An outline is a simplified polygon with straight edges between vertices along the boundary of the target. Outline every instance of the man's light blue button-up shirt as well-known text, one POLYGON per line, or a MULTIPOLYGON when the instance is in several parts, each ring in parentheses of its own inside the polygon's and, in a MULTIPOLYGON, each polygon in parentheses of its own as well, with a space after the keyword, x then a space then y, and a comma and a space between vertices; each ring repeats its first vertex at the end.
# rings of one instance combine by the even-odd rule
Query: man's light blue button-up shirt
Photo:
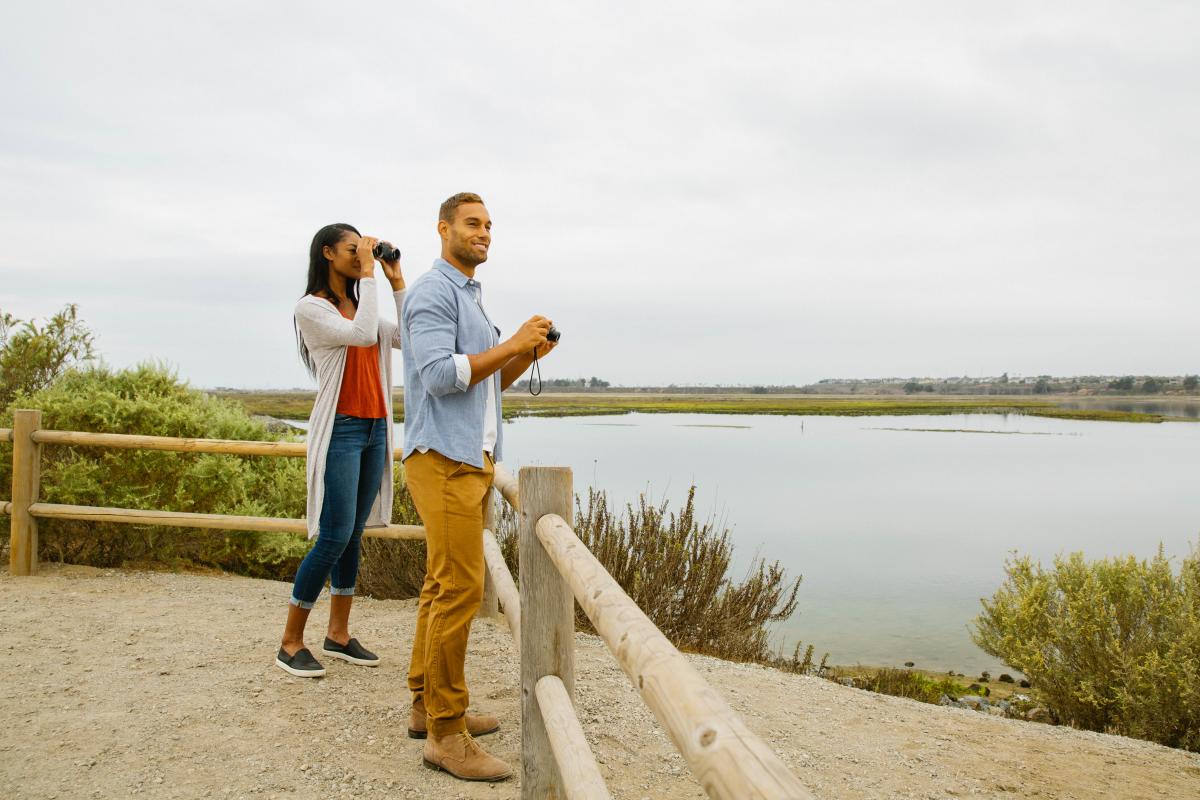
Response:
POLYGON ((499 332, 476 299, 476 291, 481 296, 482 286, 439 257, 430 271, 419 277, 406 292, 401 323, 402 352, 404 365, 404 390, 405 422, 403 455, 405 459, 419 449, 432 449, 451 459, 483 469, 483 429, 488 387, 493 390, 497 435, 493 456, 496 461, 502 460, 503 428, 499 380, 482 381, 470 387, 461 377, 453 356, 478 354, 496 346, 499 332))

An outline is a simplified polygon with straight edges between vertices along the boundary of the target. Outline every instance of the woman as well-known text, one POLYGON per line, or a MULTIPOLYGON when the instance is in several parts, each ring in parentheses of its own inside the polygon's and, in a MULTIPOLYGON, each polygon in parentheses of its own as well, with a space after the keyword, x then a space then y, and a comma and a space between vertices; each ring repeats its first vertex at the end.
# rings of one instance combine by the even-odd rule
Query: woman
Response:
MULTIPOLYGON (((298 568, 276 665, 296 677, 324 676, 325 670, 303 643, 306 620, 326 581, 331 580, 330 622, 321 652, 357 665, 376 666, 380 659, 349 635, 348 622, 358 569, 361 536, 364 527, 382 527, 390 523, 392 504, 392 455, 391 348, 400 348, 399 326, 378 317, 374 249, 378 239, 362 236, 351 225, 333 224, 319 230, 311 243, 307 291, 296 305, 294 319, 301 359, 319 383, 307 439, 307 536, 317 540, 298 568)), ((397 254, 396 261, 379 260, 393 291, 398 317, 405 287, 397 254)))

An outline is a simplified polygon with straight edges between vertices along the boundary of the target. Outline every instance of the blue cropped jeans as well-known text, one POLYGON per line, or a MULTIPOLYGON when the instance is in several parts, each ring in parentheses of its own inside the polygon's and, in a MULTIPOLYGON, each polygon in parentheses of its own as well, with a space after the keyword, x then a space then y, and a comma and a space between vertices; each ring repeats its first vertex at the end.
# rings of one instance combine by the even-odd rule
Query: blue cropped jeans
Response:
POLYGON ((325 465, 323 502, 317 540, 298 568, 290 603, 311 610, 328 578, 332 595, 354 595, 359 564, 361 536, 366 519, 377 497, 387 462, 387 418, 369 419, 336 414, 325 465))

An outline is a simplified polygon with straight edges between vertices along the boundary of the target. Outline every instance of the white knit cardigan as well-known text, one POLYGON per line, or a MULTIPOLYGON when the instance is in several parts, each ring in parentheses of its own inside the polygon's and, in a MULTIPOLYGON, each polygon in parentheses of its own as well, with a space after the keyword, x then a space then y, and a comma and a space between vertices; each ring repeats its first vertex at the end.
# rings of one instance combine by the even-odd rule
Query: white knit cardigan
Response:
MULTIPOLYGON (((353 320, 347 320, 329 300, 309 295, 301 298, 295 308, 295 317, 300 333, 314 363, 318 384, 317 394, 310 417, 307 441, 307 532, 310 539, 317 537, 324 496, 325 467, 347 356, 347 346, 369 346, 378 341, 380 374, 387 415, 387 468, 383 475, 379 489, 365 525, 369 528, 388 526, 391 520, 393 500, 393 430, 391 349, 402 347, 398 324, 378 317, 376 279, 366 278, 359 281, 360 302, 353 320)), ((393 292, 399 320, 405 291, 393 292)))

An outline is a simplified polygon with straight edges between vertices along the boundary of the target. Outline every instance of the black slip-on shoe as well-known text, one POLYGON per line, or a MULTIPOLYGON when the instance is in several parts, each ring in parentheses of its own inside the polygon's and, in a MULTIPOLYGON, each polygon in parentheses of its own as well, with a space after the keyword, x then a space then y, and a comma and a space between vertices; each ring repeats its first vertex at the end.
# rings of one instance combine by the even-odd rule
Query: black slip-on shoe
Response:
POLYGON ((309 678, 321 677, 325 675, 326 670, 315 658, 307 648, 302 648, 293 655, 289 657, 285 650, 281 647, 275 661, 276 665, 293 676, 309 678))
POLYGON ((321 650, 325 655, 341 659, 353 664, 373 667, 379 665, 380 661, 378 656, 364 648, 355 638, 351 638, 346 645, 341 645, 326 637, 321 650))

